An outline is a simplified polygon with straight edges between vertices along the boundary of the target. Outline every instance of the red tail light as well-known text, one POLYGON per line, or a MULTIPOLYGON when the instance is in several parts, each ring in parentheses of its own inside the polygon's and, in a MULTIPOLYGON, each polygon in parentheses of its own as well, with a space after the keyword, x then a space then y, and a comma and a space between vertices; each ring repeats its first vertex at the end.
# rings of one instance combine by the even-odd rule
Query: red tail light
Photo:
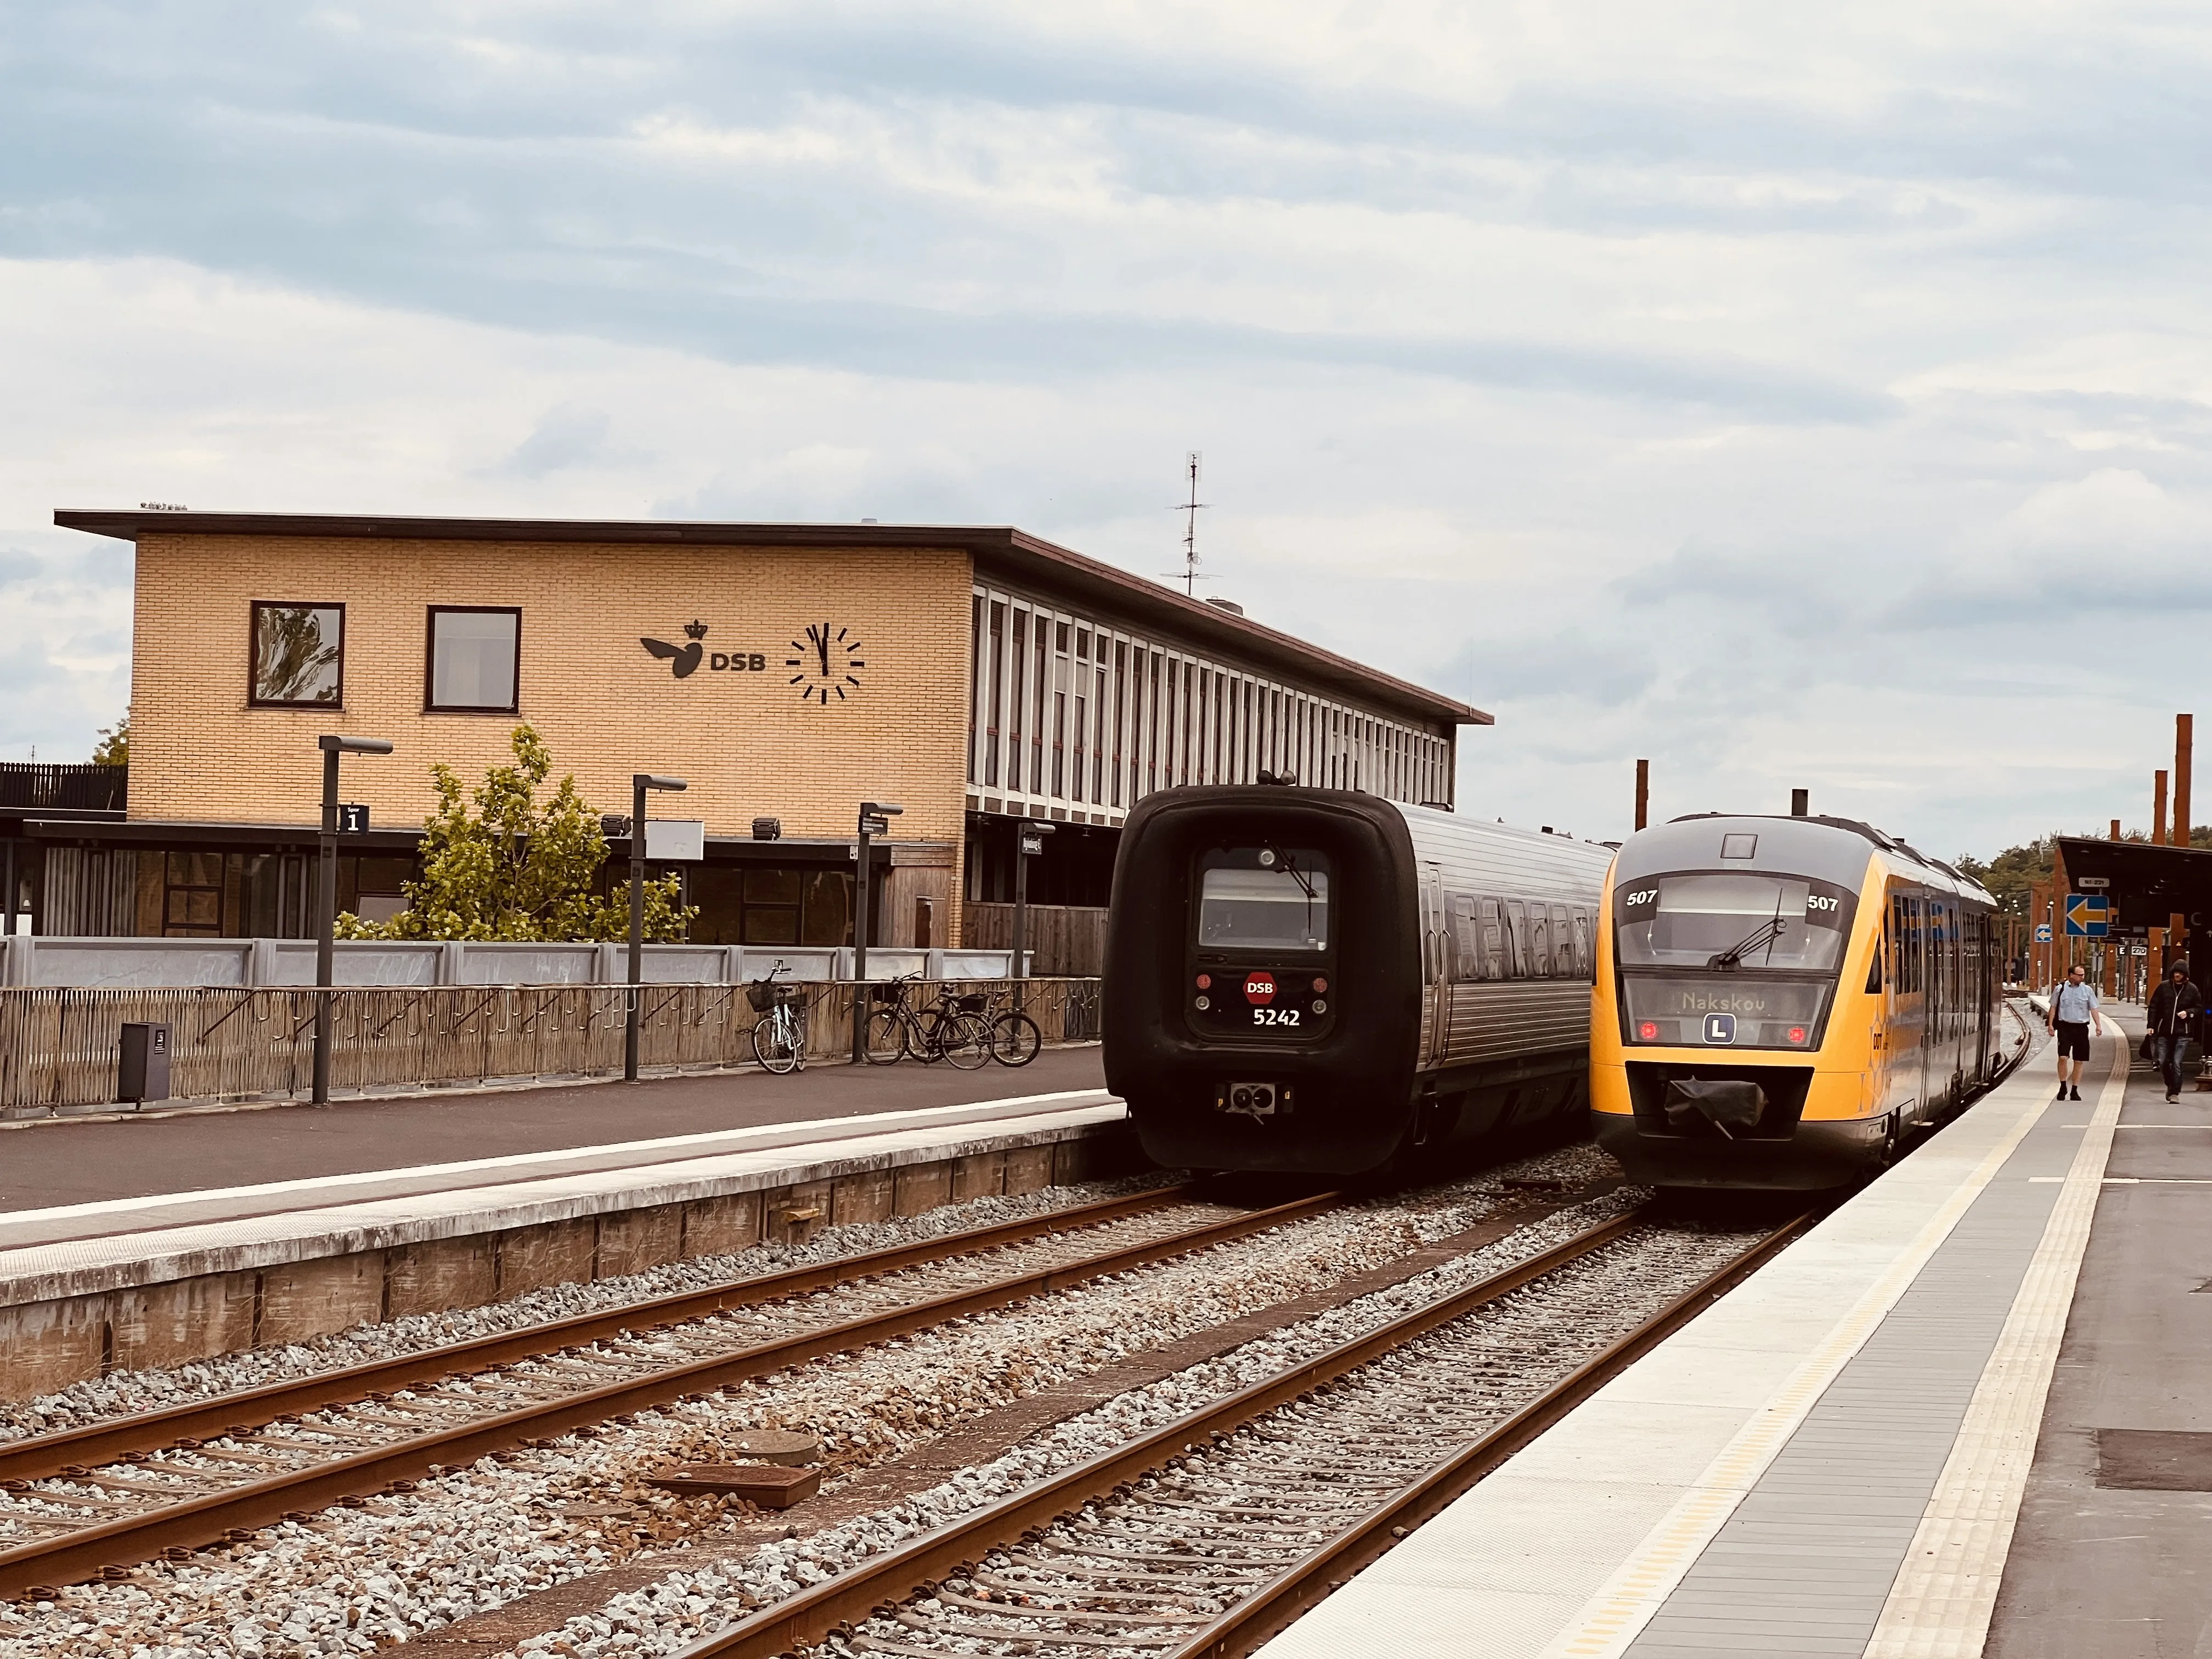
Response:
POLYGON ((1805 1042, 1807 1036, 1806 1029, 1801 1026, 1793 1026, 1787 1031, 1787 1040, 1794 1044, 1805 1042))
POLYGON ((1656 1040, 1658 1036, 1658 1027, 1655 1022, 1646 1021, 1640 1024, 1638 1029, 1639 1038, 1647 1041, 1656 1040))

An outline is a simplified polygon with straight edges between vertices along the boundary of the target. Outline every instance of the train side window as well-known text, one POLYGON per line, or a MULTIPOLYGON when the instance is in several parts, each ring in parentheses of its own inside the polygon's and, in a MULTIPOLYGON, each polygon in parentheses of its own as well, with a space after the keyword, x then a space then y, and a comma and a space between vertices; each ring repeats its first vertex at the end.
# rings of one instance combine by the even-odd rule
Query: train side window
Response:
POLYGON ((1504 923, 1501 903, 1497 898, 1484 897, 1479 900, 1479 913, 1480 946, 1480 977, 1492 981, 1506 978, 1504 923))
POLYGON ((1570 979, 1580 977, 1580 964, 1574 945, 1575 931, 1569 908, 1561 903, 1551 906, 1551 921, 1556 976, 1570 979))
POLYGON ((1474 912, 1476 900, 1468 894, 1449 895, 1449 931, 1452 955, 1450 979, 1455 982, 1469 982, 1483 977, 1474 912))
POLYGON ((1520 901, 1508 899, 1505 902, 1506 930, 1506 977, 1517 979, 1528 976, 1529 972, 1529 937, 1524 904, 1520 901))
POLYGON ((1869 967, 1865 987, 1866 993, 1869 994, 1880 994, 1883 986, 1883 958, 1887 944, 1887 929, 1884 939, 1877 942, 1876 947, 1870 954, 1869 967))
POLYGON ((1594 965, 1591 950, 1591 917, 1589 912, 1582 907, 1575 907, 1572 911, 1572 935, 1575 971, 1577 977, 1588 980, 1594 978, 1594 965))
POLYGON ((1538 902, 1528 903, 1526 908, 1528 931, 1524 939, 1522 964, 1525 972, 1531 977, 1552 977, 1553 967, 1549 921, 1546 905, 1538 902))

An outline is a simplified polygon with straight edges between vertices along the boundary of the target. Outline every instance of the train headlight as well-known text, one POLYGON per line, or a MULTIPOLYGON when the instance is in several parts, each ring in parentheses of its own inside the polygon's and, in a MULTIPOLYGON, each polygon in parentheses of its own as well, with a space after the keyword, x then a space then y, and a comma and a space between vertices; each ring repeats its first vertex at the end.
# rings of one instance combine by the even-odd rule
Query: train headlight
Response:
POLYGON ((1319 998, 1316 998, 1311 1004, 1311 1010, 1316 1016, 1326 1012, 1328 1006, 1325 1000, 1319 998))
POLYGON ((1200 1011, 1207 1011, 1210 1007, 1210 999, 1206 996, 1201 994, 1194 999, 1194 1006, 1200 1011))

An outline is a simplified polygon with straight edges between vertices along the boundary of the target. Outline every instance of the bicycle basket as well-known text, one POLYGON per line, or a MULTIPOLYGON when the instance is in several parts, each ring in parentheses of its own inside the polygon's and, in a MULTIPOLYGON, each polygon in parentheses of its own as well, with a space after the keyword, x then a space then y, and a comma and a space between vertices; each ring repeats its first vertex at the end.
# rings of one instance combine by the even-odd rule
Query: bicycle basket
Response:
POLYGON ((880 1005, 894 1005, 901 1000, 901 985, 896 982, 878 984, 871 987, 870 998, 872 1002, 880 1005))
POLYGON ((955 1009, 964 1013, 980 1014, 984 1012, 988 1002, 988 997, 981 994, 969 994, 954 997, 951 1000, 955 1009))
POLYGON ((797 1000, 797 988, 764 980, 749 983, 746 988, 748 1002, 754 1012, 763 1013, 778 1006, 788 1004, 797 1000))

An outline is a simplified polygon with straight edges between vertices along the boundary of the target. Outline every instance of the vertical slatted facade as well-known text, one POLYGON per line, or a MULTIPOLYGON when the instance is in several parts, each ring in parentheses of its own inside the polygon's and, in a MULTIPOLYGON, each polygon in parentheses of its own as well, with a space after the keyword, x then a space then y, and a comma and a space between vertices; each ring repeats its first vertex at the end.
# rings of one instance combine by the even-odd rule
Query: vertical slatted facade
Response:
POLYGON ((972 595, 973 663, 969 715, 968 788, 971 809, 1113 825, 1152 790, 1184 785, 1255 782, 1261 769, 1321 787, 1358 789, 1407 803, 1452 805, 1454 743, 1448 734, 1175 641, 999 585, 978 582, 972 595))

